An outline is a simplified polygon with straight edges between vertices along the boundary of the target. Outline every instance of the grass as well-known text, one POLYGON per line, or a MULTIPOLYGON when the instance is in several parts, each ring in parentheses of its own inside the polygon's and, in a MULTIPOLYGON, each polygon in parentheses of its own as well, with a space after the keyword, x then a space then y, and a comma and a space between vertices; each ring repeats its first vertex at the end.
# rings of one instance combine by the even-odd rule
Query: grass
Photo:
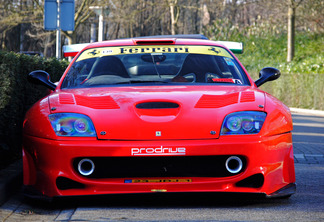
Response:
POLYGON ((274 67, 280 69, 282 74, 278 80, 264 84, 261 88, 270 93, 282 101, 288 106, 293 107, 313 109, 324 110, 324 101, 323 97, 324 93, 324 34, 310 34, 306 33, 298 34, 296 35, 295 54, 294 60, 290 63, 286 63, 287 49, 285 35, 262 38, 256 36, 244 37, 235 40, 244 42, 244 53, 237 56, 251 75, 253 79, 257 79, 259 71, 264 67, 274 67))
POLYGON ((261 38, 254 36, 242 38, 238 41, 243 41, 244 45, 244 53, 237 56, 250 73, 258 73, 263 67, 268 66, 279 68, 284 73, 297 73, 310 74, 315 73, 320 74, 324 74, 324 34, 317 34, 313 35, 303 33, 305 34, 296 34, 295 49, 295 57, 291 63, 286 63, 287 49, 286 35, 282 35, 278 37, 274 36, 271 38, 261 38))
POLYGON ((294 107, 320 110, 324 110, 324 103, 323 99, 324 91, 324 74, 302 74, 283 73, 279 79, 275 81, 266 83, 260 87, 263 90, 268 92, 276 97, 290 107, 294 107))

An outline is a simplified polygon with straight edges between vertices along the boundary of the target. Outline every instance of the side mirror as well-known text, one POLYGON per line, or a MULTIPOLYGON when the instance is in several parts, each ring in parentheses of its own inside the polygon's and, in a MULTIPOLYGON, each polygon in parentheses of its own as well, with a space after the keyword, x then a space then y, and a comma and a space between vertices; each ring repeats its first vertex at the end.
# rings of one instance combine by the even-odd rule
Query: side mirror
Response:
POLYGON ((266 82, 275 80, 279 78, 281 74, 280 70, 277 69, 272 67, 266 67, 261 70, 259 74, 259 79, 255 81, 255 83, 257 86, 258 87, 265 83, 266 82))
POLYGON ((56 85, 52 82, 50 80, 50 76, 47 72, 40 70, 36 70, 38 71, 34 71, 28 74, 28 80, 33 83, 43 85, 52 90, 54 90, 56 89, 56 85))

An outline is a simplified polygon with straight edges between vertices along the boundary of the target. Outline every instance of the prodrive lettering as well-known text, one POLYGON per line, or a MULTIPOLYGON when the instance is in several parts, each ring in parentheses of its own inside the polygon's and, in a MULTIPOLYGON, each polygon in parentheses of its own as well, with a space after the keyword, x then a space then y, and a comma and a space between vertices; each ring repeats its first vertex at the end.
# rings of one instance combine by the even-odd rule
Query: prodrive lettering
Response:
POLYGON ((184 147, 177 147, 173 148, 171 147, 167 147, 159 146, 161 147, 151 148, 132 148, 131 150, 131 154, 132 156, 141 155, 186 155, 186 148, 184 147))

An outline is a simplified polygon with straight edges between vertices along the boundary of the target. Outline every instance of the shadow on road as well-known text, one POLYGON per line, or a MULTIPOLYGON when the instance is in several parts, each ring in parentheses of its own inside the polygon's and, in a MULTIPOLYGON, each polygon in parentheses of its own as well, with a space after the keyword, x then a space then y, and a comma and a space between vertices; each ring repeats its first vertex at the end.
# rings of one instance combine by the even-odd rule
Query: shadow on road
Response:
POLYGON ((61 209, 68 208, 66 209, 81 207, 97 207, 120 208, 195 208, 204 208, 213 207, 221 208, 242 207, 246 207, 258 205, 258 206, 263 205, 265 206, 282 204, 284 205, 289 204, 290 200, 288 198, 268 199, 263 196, 265 195, 253 194, 235 194, 231 193, 227 194, 211 193, 155 193, 151 194, 134 194, 112 195, 104 195, 80 197, 65 197, 55 198, 50 202, 45 202, 41 200, 34 200, 26 198, 24 200, 25 203, 36 208, 61 209))

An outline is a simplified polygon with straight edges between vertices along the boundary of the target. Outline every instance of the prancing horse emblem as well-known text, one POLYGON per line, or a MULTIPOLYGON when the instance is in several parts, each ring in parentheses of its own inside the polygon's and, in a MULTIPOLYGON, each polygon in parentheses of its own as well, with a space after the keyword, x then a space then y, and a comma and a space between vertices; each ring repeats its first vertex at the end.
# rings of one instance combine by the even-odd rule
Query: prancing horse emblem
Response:
POLYGON ((207 49, 214 52, 217 54, 218 54, 222 51, 218 50, 216 50, 216 48, 209 48, 211 49, 207 49))
POLYGON ((88 52, 88 54, 92 54, 94 56, 100 52, 96 52, 96 49, 95 48, 92 52, 88 52))

